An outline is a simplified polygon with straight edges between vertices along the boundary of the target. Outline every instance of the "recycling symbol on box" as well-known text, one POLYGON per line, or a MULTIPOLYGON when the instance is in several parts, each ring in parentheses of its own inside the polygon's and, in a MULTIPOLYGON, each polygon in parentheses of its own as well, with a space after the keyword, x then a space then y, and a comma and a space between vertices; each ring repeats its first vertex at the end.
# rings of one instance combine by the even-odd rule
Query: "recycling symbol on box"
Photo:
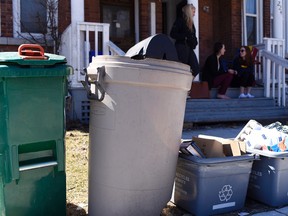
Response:
POLYGON ((231 198, 233 194, 232 186, 230 185, 224 185, 221 190, 220 192, 219 190, 219 197, 220 201, 226 201, 226 202, 231 199, 231 198))

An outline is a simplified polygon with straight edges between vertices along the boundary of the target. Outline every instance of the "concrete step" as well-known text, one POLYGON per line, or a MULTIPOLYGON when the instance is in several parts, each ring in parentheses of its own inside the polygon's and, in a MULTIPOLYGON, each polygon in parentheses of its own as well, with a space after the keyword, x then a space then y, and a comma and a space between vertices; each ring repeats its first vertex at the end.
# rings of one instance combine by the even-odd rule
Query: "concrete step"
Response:
MULTIPOLYGON (((251 94, 255 96, 256 98, 260 98, 264 97, 264 88, 262 87, 253 87, 251 91, 251 94)), ((240 89, 238 88, 228 88, 227 93, 226 91, 226 95, 230 97, 231 98, 238 98, 240 94, 240 89)), ((212 88, 210 91, 210 98, 216 98, 218 91, 218 89, 216 88, 212 88)))
POLYGON ((218 109, 225 108, 231 107, 229 108, 233 108, 242 107, 240 108, 246 107, 250 108, 255 107, 253 108, 260 107, 273 107, 277 104, 275 104, 275 100, 271 98, 266 98, 262 97, 264 98, 235 99, 224 100, 220 99, 187 99, 186 104, 186 111, 194 111, 200 109, 198 110, 203 110, 204 106, 206 108, 218 109))
POLYGON ((272 109, 269 107, 258 110, 252 109, 245 108, 247 109, 239 108, 238 109, 234 108, 217 110, 208 110, 205 112, 186 112, 185 115, 184 122, 189 123, 220 122, 244 121, 248 121, 252 119, 259 121, 268 120, 284 121, 282 120, 286 119, 287 121, 288 117, 288 113, 287 109, 276 107, 272 109))
POLYGON ((220 99, 187 99, 186 103, 186 107, 184 121, 186 123, 205 123, 212 122, 210 123, 223 122, 246 121, 253 119, 259 121, 271 120, 284 122, 288 120, 288 109, 284 107, 280 107, 276 106, 275 100, 271 98, 257 97, 256 98, 242 99, 235 98, 226 100, 220 99))

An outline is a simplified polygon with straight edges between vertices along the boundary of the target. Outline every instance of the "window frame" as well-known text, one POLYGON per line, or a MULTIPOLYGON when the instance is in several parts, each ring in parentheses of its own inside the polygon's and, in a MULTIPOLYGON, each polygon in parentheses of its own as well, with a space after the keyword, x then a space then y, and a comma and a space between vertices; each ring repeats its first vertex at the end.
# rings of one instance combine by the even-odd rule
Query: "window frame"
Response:
POLYGON ((256 44, 262 43, 263 41, 263 1, 261 0, 255 0, 256 2, 256 12, 255 14, 247 13, 246 10, 246 6, 247 0, 242 0, 242 44, 245 45, 254 45, 252 44, 248 44, 247 37, 247 17, 257 18, 256 19, 256 44))

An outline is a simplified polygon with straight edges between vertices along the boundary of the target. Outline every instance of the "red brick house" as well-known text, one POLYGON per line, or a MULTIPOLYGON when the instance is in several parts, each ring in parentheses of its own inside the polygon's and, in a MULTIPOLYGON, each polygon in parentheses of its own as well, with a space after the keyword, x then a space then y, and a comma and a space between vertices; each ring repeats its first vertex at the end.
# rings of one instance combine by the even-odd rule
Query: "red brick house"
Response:
MULTIPOLYGON (((176 16, 176 6, 181 0, 86 0, 82 1, 76 0, 41 0, 45 2, 58 2, 57 25, 57 29, 61 35, 61 43, 59 52, 67 57, 68 63, 72 65, 78 74, 81 67, 87 67, 87 61, 80 59, 82 56, 83 47, 86 51, 85 58, 88 59, 87 52, 93 50, 98 47, 99 49, 98 54, 106 52, 100 47, 106 42, 102 40, 109 35, 108 40, 113 42, 125 52, 136 43, 152 35, 159 33, 163 33, 169 35, 170 30, 176 16), (108 26, 89 25, 94 24, 108 23, 108 26), (98 36, 98 30, 103 28, 103 33, 98 36), (100 43, 99 47, 94 41, 99 39, 100 43), (104 30, 107 26, 109 30, 104 30), (84 22, 86 27, 83 27, 84 22), (79 64, 75 65, 77 61, 79 64)), ((251 45, 263 43, 263 38, 268 37, 283 38, 287 48, 288 24, 283 22, 288 15, 288 3, 282 0, 191 0, 196 7, 195 23, 198 36, 199 44, 196 50, 200 64, 202 66, 206 58, 212 51, 213 44, 217 41, 221 41, 225 43, 227 52, 226 56, 229 60, 234 56, 237 48, 242 45, 251 45)), ((45 20, 43 26, 49 26, 45 18, 48 13, 48 8, 44 9, 35 3, 39 0, 26 1, 22 0, 0 0, 0 51, 16 51, 20 44, 29 42, 26 37, 19 36, 19 34, 25 34, 25 28, 23 28, 22 23, 26 24, 34 36, 39 32, 39 22, 34 22, 41 17, 45 20)), ((81 88, 81 84, 78 79, 73 79, 72 86, 81 88)), ((287 49, 285 49, 285 56, 287 53, 287 49)), ((53 47, 53 40, 51 44, 53 47)))
MULTIPOLYGON (((171 1, 165 0, 85 0, 83 4, 84 10, 84 16, 82 21, 89 22, 110 22, 110 40, 125 51, 134 44, 139 41, 148 37, 153 33, 162 33, 169 34, 170 29, 175 17, 175 10, 178 0, 171 1), (111 18, 111 16, 119 14, 119 10, 124 18, 121 24, 111 18), (121 35, 117 37, 115 32, 120 30, 121 35)), ((252 11, 256 6, 257 12, 250 14, 250 18, 255 17, 255 25, 258 25, 259 30, 259 36, 264 37, 272 37, 271 26, 271 4, 270 0, 241 1, 235 0, 208 0, 202 1, 194 0, 198 12, 197 17, 198 24, 197 28, 199 36, 199 48, 202 51, 199 53, 200 65, 211 51, 211 47, 215 41, 224 41, 227 47, 227 52, 228 56, 233 55, 234 49, 249 42, 245 41, 243 29, 245 26, 244 4, 251 4, 248 2, 255 2, 255 6, 250 6, 252 11)), ((1 6, 0 51, 15 50, 23 41, 17 34, 15 29, 17 24, 15 20, 21 11, 26 9, 21 9, 21 0, 7 0, 1 2, 1 6)), ((71 0, 59 0, 58 20, 59 30, 62 33, 71 23, 71 0)), ((261 38, 257 39, 253 42, 261 44, 261 38)), ((76 9, 81 10, 81 8, 76 9)))

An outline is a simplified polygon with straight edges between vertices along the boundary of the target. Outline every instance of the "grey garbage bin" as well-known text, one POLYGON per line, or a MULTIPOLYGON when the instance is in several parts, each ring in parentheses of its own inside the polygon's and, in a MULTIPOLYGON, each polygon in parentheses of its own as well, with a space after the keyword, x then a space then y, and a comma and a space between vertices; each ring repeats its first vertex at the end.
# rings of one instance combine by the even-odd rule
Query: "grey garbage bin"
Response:
POLYGON ((145 215, 150 216, 159 215, 171 197, 183 124, 187 92, 191 88, 192 76, 188 65, 172 61, 153 59, 134 60, 126 56, 96 56, 87 69, 87 75, 91 91, 88 96, 93 99, 90 101, 89 146, 89 215, 109 216, 114 215, 145 215))

